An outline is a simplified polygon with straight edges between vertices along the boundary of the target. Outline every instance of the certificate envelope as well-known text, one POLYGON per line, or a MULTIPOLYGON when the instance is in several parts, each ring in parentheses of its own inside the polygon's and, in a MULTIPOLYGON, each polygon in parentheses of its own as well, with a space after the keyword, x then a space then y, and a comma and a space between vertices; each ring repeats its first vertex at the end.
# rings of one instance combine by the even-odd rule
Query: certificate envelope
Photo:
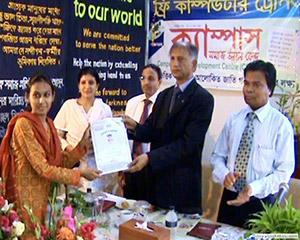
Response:
POLYGON ((98 121, 93 122, 91 125, 91 130, 92 140, 97 168, 103 172, 102 174, 106 174, 121 171, 127 169, 132 160, 131 153, 127 136, 127 132, 124 124, 121 118, 105 118, 105 119, 98 121))

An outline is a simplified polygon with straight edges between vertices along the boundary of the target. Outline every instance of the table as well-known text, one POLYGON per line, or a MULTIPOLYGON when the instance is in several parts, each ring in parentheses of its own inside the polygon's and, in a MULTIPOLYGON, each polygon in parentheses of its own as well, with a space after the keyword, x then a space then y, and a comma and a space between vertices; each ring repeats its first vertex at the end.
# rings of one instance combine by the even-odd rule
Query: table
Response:
MULTIPOLYGON (((96 231, 97 239, 106 240, 118 240, 119 231, 118 226, 120 223, 120 211, 122 210, 116 207, 113 207, 106 212, 110 217, 111 221, 109 227, 101 228, 100 226, 96 231)), ((172 240, 199 240, 199 238, 192 237, 185 234, 188 232, 200 221, 207 222, 212 222, 209 220, 203 219, 199 217, 195 219, 190 215, 178 214, 178 227, 176 231, 176 235, 172 237, 172 240)), ((147 219, 148 222, 153 222, 157 225, 164 226, 165 217, 167 210, 159 210, 148 214, 147 219)), ((232 232, 234 237, 231 237, 231 240, 239 239, 246 231, 246 230, 224 224, 221 223, 223 230, 232 232)), ((120 197, 109 194, 107 194, 108 200, 115 201, 119 206, 121 201, 127 200, 121 197, 120 197)))

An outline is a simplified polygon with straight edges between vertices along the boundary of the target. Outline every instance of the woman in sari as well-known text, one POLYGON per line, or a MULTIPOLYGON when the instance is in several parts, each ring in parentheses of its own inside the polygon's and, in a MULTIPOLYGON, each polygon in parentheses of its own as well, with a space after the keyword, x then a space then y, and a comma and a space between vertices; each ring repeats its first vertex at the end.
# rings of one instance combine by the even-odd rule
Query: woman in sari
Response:
POLYGON ((78 170, 67 169, 74 166, 87 151, 91 145, 89 133, 89 129, 87 129, 78 145, 71 151, 61 151, 61 144, 52 120, 47 115, 53 102, 55 95, 54 88, 49 78, 42 74, 38 73, 31 78, 26 89, 25 98, 29 105, 29 110, 19 114, 12 118, 8 125, 7 131, 1 145, 0 154, 0 168, 3 184, 3 194, 9 202, 14 202, 21 219, 26 225, 26 229, 22 239, 35 239, 34 234, 34 228, 26 211, 23 205, 27 205, 32 209, 40 224, 44 224, 45 217, 47 212, 47 206, 51 182, 57 182, 67 184, 78 185, 81 177, 92 180, 100 177, 101 171, 90 168, 78 170))
MULTIPOLYGON (((82 137, 87 126, 92 123, 106 118, 112 117, 112 112, 109 106, 103 102, 101 98, 96 98, 97 90, 99 89, 100 81, 97 71, 91 67, 85 67, 78 73, 78 86, 80 97, 67 100, 62 106, 54 120, 54 123, 61 141, 63 149, 73 149, 78 143, 82 137)), ((101 191, 116 193, 118 186, 116 174, 109 174, 90 182, 89 182, 82 178, 79 186, 81 191, 87 192, 87 188, 91 188, 92 192, 101 191)), ((93 148, 91 148, 86 155, 81 158, 79 168, 82 169, 89 167, 96 168, 96 163, 93 148)))

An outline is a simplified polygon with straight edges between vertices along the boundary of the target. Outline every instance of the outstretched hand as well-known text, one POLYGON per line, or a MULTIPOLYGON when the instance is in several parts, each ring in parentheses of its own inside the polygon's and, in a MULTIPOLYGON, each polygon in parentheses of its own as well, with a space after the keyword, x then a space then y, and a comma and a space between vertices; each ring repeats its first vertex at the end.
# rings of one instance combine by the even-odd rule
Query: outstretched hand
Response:
POLYGON ((91 181, 97 178, 101 177, 101 175, 102 171, 95 169, 91 168, 88 168, 84 169, 80 169, 81 173, 81 176, 90 181, 91 181))
POLYGON ((128 170, 126 170, 132 173, 140 171, 149 163, 149 158, 147 154, 142 154, 140 155, 134 159, 130 165, 128 170))
POLYGON ((247 185, 242 192, 239 193, 236 199, 228 201, 227 202, 228 205, 239 206, 240 206, 249 201, 252 193, 252 188, 248 185, 247 185))

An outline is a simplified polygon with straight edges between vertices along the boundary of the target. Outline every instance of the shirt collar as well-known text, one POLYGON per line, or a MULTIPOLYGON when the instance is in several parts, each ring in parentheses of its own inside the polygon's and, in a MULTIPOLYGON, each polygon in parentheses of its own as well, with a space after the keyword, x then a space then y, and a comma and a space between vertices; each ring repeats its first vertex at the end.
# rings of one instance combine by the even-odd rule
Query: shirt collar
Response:
POLYGON ((190 83, 191 83, 194 78, 194 75, 191 79, 179 85, 178 85, 176 82, 175 87, 178 86, 180 88, 181 92, 185 92, 184 91, 190 83))
MULTIPOLYGON (((154 103, 155 102, 158 95, 160 91, 158 90, 148 99, 152 102, 150 103, 154 103)), ((143 96, 140 101, 143 102, 144 102, 145 99, 147 99, 144 93, 143 96)))
MULTIPOLYGON (((269 99, 268 101, 265 105, 254 111, 256 115, 258 120, 262 123, 267 116, 271 108, 271 105, 269 99)), ((246 111, 245 110, 245 115, 244 117, 246 118, 249 112, 253 112, 253 111, 249 105, 248 104, 246 111)))

